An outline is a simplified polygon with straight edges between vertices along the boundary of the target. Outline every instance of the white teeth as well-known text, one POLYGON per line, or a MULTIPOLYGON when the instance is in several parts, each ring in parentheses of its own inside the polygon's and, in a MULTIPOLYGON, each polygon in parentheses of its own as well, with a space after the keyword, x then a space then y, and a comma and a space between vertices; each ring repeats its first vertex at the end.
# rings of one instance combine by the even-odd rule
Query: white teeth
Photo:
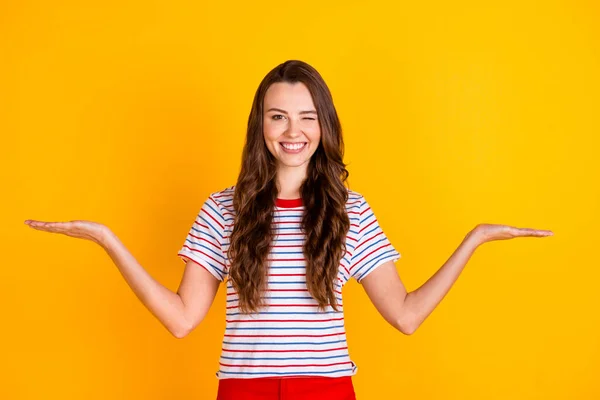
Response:
POLYGON ((288 144, 282 143, 283 147, 287 148, 285 149, 296 150, 301 148, 305 145, 304 143, 296 144, 288 144))

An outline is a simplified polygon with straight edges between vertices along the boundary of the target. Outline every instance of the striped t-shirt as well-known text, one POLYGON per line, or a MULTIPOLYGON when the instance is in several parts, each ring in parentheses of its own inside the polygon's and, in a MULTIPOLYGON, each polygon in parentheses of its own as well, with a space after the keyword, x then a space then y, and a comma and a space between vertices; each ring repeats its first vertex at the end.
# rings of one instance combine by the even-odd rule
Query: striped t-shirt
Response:
POLYGON ((335 290, 340 311, 336 312, 329 305, 324 312, 318 310, 316 301, 307 290, 305 275, 305 260, 301 249, 304 239, 301 227, 301 217, 304 209, 301 199, 277 199, 272 224, 277 235, 268 259, 269 265, 268 287, 264 294, 267 306, 255 314, 241 314, 238 308, 238 297, 227 277, 230 264, 226 256, 234 219, 233 199, 234 185, 210 195, 202 206, 178 255, 185 263, 189 258, 205 269, 220 281, 227 281, 226 306, 226 324, 217 374, 217 379, 266 377, 311 376, 339 377, 355 375, 359 367, 349 358, 343 314, 342 287, 352 277, 359 282, 381 264, 389 260, 396 261, 401 257, 385 235, 369 205, 361 194, 347 188, 349 195, 346 208, 350 221, 350 228, 346 238, 346 253, 341 260, 335 290))

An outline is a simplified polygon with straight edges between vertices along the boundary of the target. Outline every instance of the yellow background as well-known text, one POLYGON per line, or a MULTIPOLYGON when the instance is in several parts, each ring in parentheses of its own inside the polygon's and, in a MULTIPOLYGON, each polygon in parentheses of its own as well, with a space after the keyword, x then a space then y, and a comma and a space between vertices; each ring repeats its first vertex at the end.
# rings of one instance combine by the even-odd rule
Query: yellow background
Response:
POLYGON ((1 300, 3 317, 0 399, 214 399, 226 298, 222 286, 207 318, 187 339, 177 340, 141 305, 105 252, 94 243, 27 228, 24 219, 51 221, 89 219, 109 225, 152 276, 175 291, 185 266, 176 255, 206 195, 235 183, 252 99, 260 80, 271 68, 288 59, 302 59, 318 69, 330 87, 344 128, 351 188, 364 194, 401 257, 396 266, 409 291, 415 289, 437 271, 476 223, 485 222, 554 230, 554 238, 521 238, 489 243, 479 248, 446 298, 412 337, 397 332, 379 316, 360 285, 353 281, 344 289, 350 355, 360 368, 354 379, 358 399, 600 399, 600 333, 598 251, 599 204, 600 6, 594 1, 530 2, 382 2, 266 1, 234 4, 230 2, 53 1, 5 2, 0 6, 0 129, 2 133, 1 300))

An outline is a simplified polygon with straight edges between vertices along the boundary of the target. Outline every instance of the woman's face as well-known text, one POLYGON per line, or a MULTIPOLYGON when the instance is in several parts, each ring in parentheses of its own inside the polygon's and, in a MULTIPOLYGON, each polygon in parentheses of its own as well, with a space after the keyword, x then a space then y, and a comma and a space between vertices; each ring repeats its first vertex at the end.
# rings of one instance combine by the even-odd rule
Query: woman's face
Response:
POLYGON ((292 83, 280 82, 271 85, 265 95, 263 107, 263 131, 266 144, 272 155, 277 159, 280 166, 293 167, 301 166, 307 163, 318 147, 321 135, 320 127, 315 106, 308 88, 301 82, 292 83))

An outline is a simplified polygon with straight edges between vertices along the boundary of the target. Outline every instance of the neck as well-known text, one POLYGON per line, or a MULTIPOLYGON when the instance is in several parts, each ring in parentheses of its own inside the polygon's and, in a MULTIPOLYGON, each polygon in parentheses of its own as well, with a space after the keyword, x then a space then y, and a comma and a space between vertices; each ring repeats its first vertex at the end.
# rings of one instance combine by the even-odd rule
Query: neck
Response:
POLYGON ((280 166, 277 172, 277 178, 278 198, 285 199, 296 199, 301 197, 300 187, 306 177, 307 163, 297 167, 280 166))

